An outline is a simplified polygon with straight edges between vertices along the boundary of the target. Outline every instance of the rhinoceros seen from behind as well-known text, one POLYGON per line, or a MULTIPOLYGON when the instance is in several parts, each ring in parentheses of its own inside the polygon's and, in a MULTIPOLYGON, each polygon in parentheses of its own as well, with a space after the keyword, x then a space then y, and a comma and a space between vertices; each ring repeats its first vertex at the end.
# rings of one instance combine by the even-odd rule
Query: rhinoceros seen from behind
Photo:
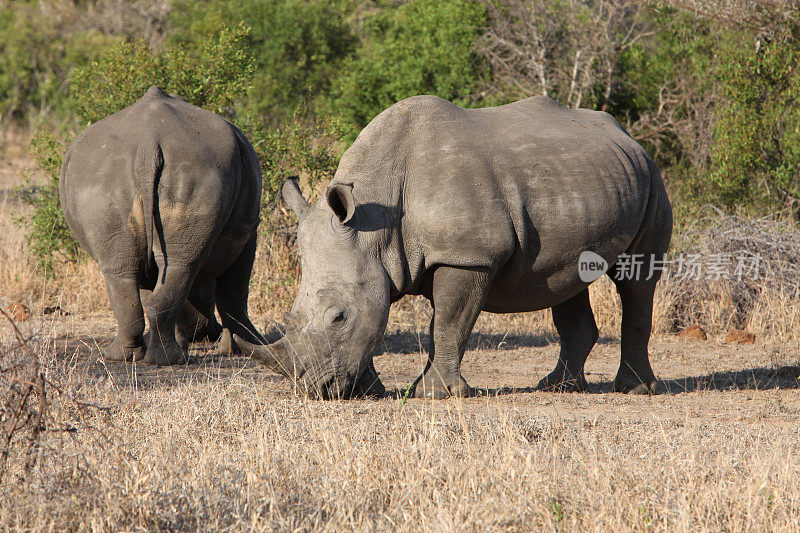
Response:
POLYGON ((260 208, 261 176, 258 160, 249 142, 235 126, 218 116, 152 86, 136 103, 90 126, 76 138, 64 158, 60 179, 60 198, 66 221, 81 246, 97 261, 105 279, 112 309, 120 327, 116 338, 103 352, 111 360, 137 360, 162 365, 186 362, 186 346, 190 340, 219 338, 222 330, 214 315, 215 305, 228 332, 223 350, 229 349, 230 331, 252 342, 263 342, 247 316, 248 286, 254 257, 260 208), (149 339, 145 347, 143 303, 150 323, 149 339))
POLYGON ((536 97, 498 107, 470 110, 430 95, 401 100, 374 119, 346 152, 324 197, 312 207, 305 202, 295 181, 284 183, 283 198, 299 217, 297 240, 302 258, 302 279, 281 340, 267 346, 240 341, 245 351, 323 396, 344 396, 367 389, 376 377, 371 359, 381 340, 391 303, 408 294, 423 294, 433 305, 428 363, 416 385, 416 395, 438 398, 469 395, 470 389, 459 370, 469 335, 480 312, 507 313, 551 309, 562 347, 555 369, 538 384, 543 389, 585 390, 584 363, 599 335, 590 305, 587 281, 578 273, 581 252, 593 252, 608 264, 622 302, 621 361, 615 381, 616 391, 644 393, 654 392, 656 381, 647 352, 659 262, 668 248, 672 226, 671 207, 657 167, 647 154, 608 113, 564 108, 547 97, 536 97), (637 258, 640 275, 624 275, 617 260, 625 255, 637 258))

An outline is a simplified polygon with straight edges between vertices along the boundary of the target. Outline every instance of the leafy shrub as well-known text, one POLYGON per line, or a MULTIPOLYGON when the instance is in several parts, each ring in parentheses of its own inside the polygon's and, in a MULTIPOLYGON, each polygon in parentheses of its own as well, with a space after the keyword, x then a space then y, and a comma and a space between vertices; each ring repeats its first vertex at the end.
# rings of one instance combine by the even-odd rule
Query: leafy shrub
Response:
MULTIPOLYGON (((800 219, 800 93, 800 72, 797 67, 800 60, 800 37, 784 41, 763 39, 750 46, 735 46, 722 51, 726 60, 721 62, 717 74, 721 88, 721 95, 726 105, 721 106, 715 132, 715 142, 712 154, 712 180, 719 203, 729 208, 744 205, 771 209, 788 209, 796 219, 800 219)), ((800 35, 800 22, 794 24, 793 35, 800 35)))
POLYGON ((252 84, 254 73, 254 61, 246 40, 250 30, 248 26, 241 25, 234 28, 224 28, 215 37, 205 38, 194 51, 180 44, 155 55, 144 41, 123 42, 111 48, 86 67, 77 69, 70 80, 70 93, 75 111, 84 122, 95 122, 137 101, 151 85, 157 85, 169 93, 177 93, 191 103, 232 119, 232 108, 234 103, 243 97, 252 84))
POLYGON ((251 132, 251 140, 261 162, 264 186, 262 205, 264 217, 268 217, 268 211, 275 201, 284 179, 291 175, 300 175, 309 186, 312 197, 318 184, 333 178, 339 162, 339 146, 346 133, 351 130, 343 122, 329 117, 312 119, 297 111, 281 128, 269 129, 246 128, 251 132))
POLYGON ((346 20, 349 3, 338 0, 319 0, 312 2, 304 0, 226 0, 211 2, 200 0, 180 0, 175 4, 171 17, 172 32, 169 37, 171 43, 194 43, 204 35, 219 32, 221 28, 243 21, 253 29, 246 38, 255 60, 257 74, 248 97, 247 107, 273 126, 291 118, 294 110, 299 106, 312 107, 313 101, 322 95, 326 95, 343 59, 352 55, 357 41, 351 26, 346 20))
POLYGON ((64 2, 53 5, 27 0, 18 0, 11 2, 0 0, 0 122, 11 119, 17 122, 28 123, 46 122, 59 123, 70 119, 68 96, 63 87, 74 67, 88 64, 97 51, 118 41, 119 37, 106 35, 96 28, 74 31, 75 27, 84 26, 79 9, 64 2))
POLYGON ((29 149, 39 168, 46 176, 46 182, 40 186, 32 186, 29 174, 22 189, 21 198, 24 204, 33 206, 33 215, 25 220, 19 221, 27 227, 27 239, 32 252, 46 273, 51 273, 54 254, 58 251, 68 259, 73 260, 80 257, 81 253, 77 243, 72 237, 60 206, 58 185, 60 169, 65 148, 65 145, 46 130, 40 130, 32 139, 29 149))
POLYGON ((386 8, 366 20, 363 28, 364 36, 356 56, 343 65, 342 74, 334 83, 332 108, 341 113, 348 121, 362 127, 380 112, 401 99, 419 94, 433 94, 462 105, 469 104, 486 73, 484 64, 474 52, 474 43, 487 23, 486 7, 481 3, 467 0, 412 0, 397 7, 386 8))

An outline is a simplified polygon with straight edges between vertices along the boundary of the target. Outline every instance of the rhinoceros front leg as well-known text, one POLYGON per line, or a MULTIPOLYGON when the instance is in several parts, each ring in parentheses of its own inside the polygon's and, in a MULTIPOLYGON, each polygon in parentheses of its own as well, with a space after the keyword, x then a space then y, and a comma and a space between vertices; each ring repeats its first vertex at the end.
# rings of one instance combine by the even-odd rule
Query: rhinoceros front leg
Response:
POLYGON ((553 320, 560 337, 561 348, 556 368, 547 376, 540 381, 537 388, 541 390, 564 392, 575 392, 588 390, 584 374, 584 365, 587 357, 598 338, 598 331, 590 304, 588 288, 568 300, 552 308, 553 320))
POLYGON ((465 397, 471 395, 471 388, 461 375, 460 366, 468 339, 476 320, 484 305, 491 284, 492 274, 487 269, 468 269, 443 266, 436 269, 433 276, 431 301, 434 311, 431 323, 429 357, 424 373, 414 385, 416 397, 440 399, 455 396, 465 397))
POLYGON ((135 276, 126 277, 104 273, 105 280, 113 313, 118 323, 118 333, 113 342, 103 350, 105 359, 117 361, 137 361, 142 359, 146 353, 142 335, 144 328, 143 308, 139 296, 139 289, 135 276))

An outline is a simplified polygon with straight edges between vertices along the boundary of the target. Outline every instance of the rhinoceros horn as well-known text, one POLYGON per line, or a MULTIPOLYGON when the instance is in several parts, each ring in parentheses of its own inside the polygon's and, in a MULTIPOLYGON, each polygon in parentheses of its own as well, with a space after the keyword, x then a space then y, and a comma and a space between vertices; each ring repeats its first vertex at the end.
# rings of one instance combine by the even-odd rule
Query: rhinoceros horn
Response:
POLYGON ((284 337, 273 343, 268 345, 256 345, 245 341, 237 335, 234 335, 234 341, 241 349, 245 354, 260 362, 272 370, 287 377, 291 377, 294 373, 294 365, 291 355, 292 351, 288 347, 286 338, 284 337))

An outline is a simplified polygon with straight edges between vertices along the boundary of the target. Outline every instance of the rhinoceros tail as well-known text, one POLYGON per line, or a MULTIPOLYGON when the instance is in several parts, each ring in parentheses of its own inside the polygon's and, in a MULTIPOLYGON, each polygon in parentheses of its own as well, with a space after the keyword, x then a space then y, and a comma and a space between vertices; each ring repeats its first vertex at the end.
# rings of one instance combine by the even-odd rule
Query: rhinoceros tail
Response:
POLYGON ((136 170, 135 174, 141 197, 143 210, 146 241, 146 272, 150 272, 154 259, 153 249, 155 218, 155 206, 157 199, 157 190, 164 164, 163 153, 158 143, 142 149, 137 153, 136 170))

